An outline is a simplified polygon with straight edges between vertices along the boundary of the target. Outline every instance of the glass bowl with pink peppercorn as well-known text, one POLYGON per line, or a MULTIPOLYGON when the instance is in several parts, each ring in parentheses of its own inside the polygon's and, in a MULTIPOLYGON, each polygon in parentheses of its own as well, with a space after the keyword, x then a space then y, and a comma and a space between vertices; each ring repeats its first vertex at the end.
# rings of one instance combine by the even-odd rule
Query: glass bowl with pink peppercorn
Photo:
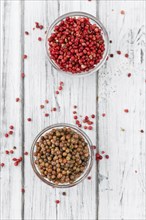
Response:
MULTIPOLYGON (((77 127, 73 125, 64 123, 59 123, 61 124, 56 124, 49 126, 40 132, 36 137, 33 142, 31 149, 30 156, 32 167, 35 173, 42 181, 48 185, 52 186, 54 188, 68 188, 76 185, 83 181, 88 175, 91 170, 93 163, 93 158, 94 154, 91 140, 86 134, 86 133, 77 127), (69 142, 71 144, 61 146, 59 141, 60 144, 56 146, 55 144, 47 145, 43 146, 44 144, 43 140, 47 141, 46 137, 49 137, 50 133, 53 137, 54 136, 52 132, 60 132, 62 138, 62 131, 68 132, 68 128, 73 133, 73 137, 75 135, 82 138, 77 141, 82 140, 84 143, 82 147, 80 143, 81 151, 78 151, 78 146, 76 149, 76 143, 73 144, 69 142), (75 175, 74 180, 71 179, 72 175, 75 175), (57 179, 52 179, 54 175, 54 173, 57 179), (70 152, 65 155, 64 154, 68 150, 70 152), (84 152, 88 153, 84 158, 84 152), (76 156, 81 154, 80 159, 76 156), (62 176, 60 180, 60 172, 62 176), (65 147, 68 149, 66 151, 64 148, 65 147), (56 155, 58 159, 56 162, 56 155), (61 182, 62 179, 66 181, 61 182), (53 156, 51 154, 53 150, 53 156), (61 162, 58 160, 61 158, 61 162), (64 159, 67 161, 64 163, 64 159), (69 182, 67 179, 65 178, 69 178, 69 182), (58 149, 59 151, 60 154, 58 154, 58 149), (45 157, 45 162, 43 161, 45 157), (72 165, 72 160, 74 162, 72 165), (45 167, 46 163, 48 165, 45 167), (59 171, 57 170, 59 166, 59 171), (62 178, 64 174, 64 179, 62 178), (70 158, 67 156, 70 155, 70 158), (57 173, 55 174, 54 171, 57 173), (88 154, 88 159, 87 157, 88 154), (51 171, 50 169, 51 166, 51 171)), ((64 139, 65 143, 69 139, 64 139)))
POLYGON ((91 74, 99 70, 106 60, 108 55, 109 41, 108 34, 105 28, 101 22, 95 17, 90 14, 83 12, 70 12, 59 17, 52 23, 48 29, 45 43, 47 55, 48 58, 53 67, 59 71, 65 74, 73 76, 83 76, 91 74))

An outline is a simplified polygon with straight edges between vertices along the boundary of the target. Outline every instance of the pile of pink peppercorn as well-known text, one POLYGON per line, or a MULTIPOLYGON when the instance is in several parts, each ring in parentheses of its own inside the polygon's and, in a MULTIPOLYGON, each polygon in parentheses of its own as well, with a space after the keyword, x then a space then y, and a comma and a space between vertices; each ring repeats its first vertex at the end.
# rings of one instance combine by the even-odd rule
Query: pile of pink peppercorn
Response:
POLYGON ((88 71, 94 68, 96 64, 97 64, 102 60, 104 51, 105 51, 105 47, 104 40, 102 34, 102 30, 95 24, 91 24, 89 18, 85 17, 67 17, 66 19, 61 21, 58 25, 55 26, 54 31, 48 39, 48 49, 50 54, 50 58, 58 65, 60 69, 66 72, 70 72, 74 74, 88 71))

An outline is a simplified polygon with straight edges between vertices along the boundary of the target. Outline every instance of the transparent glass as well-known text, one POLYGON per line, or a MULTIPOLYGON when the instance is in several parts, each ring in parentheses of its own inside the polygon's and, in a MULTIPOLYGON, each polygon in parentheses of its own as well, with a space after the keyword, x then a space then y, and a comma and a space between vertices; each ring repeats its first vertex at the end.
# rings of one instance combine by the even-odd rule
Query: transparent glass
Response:
POLYGON ((77 127, 73 125, 64 123, 59 123, 61 124, 55 124, 47 127, 38 134, 34 140, 31 149, 30 156, 32 167, 36 175, 45 183, 55 188, 66 188, 71 187, 76 185, 85 179, 88 175, 91 169, 93 164, 93 160, 94 152, 92 147, 92 143, 90 139, 86 134, 86 133, 82 131, 82 130, 77 127), (86 167, 84 171, 81 176, 72 183, 68 183, 60 184, 57 185, 48 179, 42 176, 36 164, 35 163, 35 158, 34 153, 36 149, 36 142, 39 141, 40 137, 46 133, 54 128, 62 128, 64 127, 68 127, 72 129, 82 136, 87 143, 89 151, 89 159, 86 167))
POLYGON ((108 33, 107 32, 105 28, 101 22, 95 17, 90 14, 83 12, 69 12, 71 13, 67 13, 59 17, 52 23, 48 29, 46 37, 45 45, 46 49, 47 56, 49 60, 53 67, 62 73, 72 76, 86 76, 91 74, 95 72, 101 68, 101 67, 105 62, 108 55, 109 43, 108 33), (55 61, 50 58, 49 47, 48 43, 48 39, 54 31, 54 27, 60 23, 60 22, 66 18, 67 17, 87 17, 89 18, 91 23, 94 24, 96 24, 101 30, 102 35, 104 40, 105 45, 105 49, 102 60, 97 64, 96 64, 94 68, 88 71, 86 71, 79 73, 73 74, 70 72, 66 72, 60 69, 60 68, 55 62, 55 61))

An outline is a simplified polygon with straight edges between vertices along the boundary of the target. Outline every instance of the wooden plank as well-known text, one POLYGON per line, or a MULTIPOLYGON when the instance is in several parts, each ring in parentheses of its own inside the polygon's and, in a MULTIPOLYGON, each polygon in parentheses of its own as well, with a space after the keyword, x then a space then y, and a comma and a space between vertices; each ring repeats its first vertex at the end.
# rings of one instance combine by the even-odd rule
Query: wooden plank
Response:
MULTIPOLYGON (((96 74, 83 78, 72 78, 60 76, 59 72, 56 77, 63 80, 65 84, 65 88, 63 92, 63 96, 59 101, 61 108, 61 114, 60 121, 64 120, 65 122, 74 123, 74 121, 72 118, 73 105, 77 105, 79 114, 86 115, 90 115, 96 112, 96 74)), ((61 193, 63 190, 57 190, 57 194, 62 203, 57 207, 58 219, 76 219, 74 220, 81 219, 96 219, 96 171, 95 166, 96 164, 94 160, 94 165, 92 171, 90 175, 92 176, 92 180, 86 180, 82 183, 77 186, 70 189, 65 190, 67 193, 67 197, 62 197, 61 193)), ((60 15, 68 12, 75 11, 82 11, 90 13, 96 16, 96 1, 88 2, 90 1, 60 1, 60 15)), ((87 132, 95 145, 96 139, 96 129, 92 131, 87 132)))
POLYGON ((23 180, 21 172, 22 168, 20 164, 17 168, 13 165, 12 158, 15 157, 17 158, 21 156, 22 152, 22 126, 23 122, 22 117, 22 110, 23 106, 22 97, 23 99, 22 89, 21 66, 22 68, 21 61, 22 63, 21 54, 21 42, 22 38, 21 31, 21 14, 22 10, 20 1, 10 2, 12 1, 2 1, 1 4, 2 19, 1 22, 2 44, 1 53, 1 84, 0 88, 1 92, 1 126, 0 130, 1 134, 1 162, 5 162, 5 166, 1 170, 0 174, 1 184, 1 193, 0 191, 1 199, 1 219, 21 219, 22 213, 21 205, 21 201, 23 197, 21 191, 23 180), (7 138, 3 135, 9 131, 9 127, 11 124, 15 127, 13 135, 7 138), (13 155, 6 155, 5 150, 12 150, 14 145, 18 148, 13 155), (15 100, 17 96, 22 100, 18 104, 15 100))
MULTIPOLYGON (((51 117, 46 117, 43 115, 47 112, 51 113, 50 112, 50 108, 56 105, 56 101, 54 91, 56 84, 54 84, 54 73, 51 72, 51 67, 47 59, 44 46, 45 44, 45 35, 44 33, 49 21, 49 24, 58 17, 58 1, 26 1, 24 6, 25 10, 24 16, 25 24, 25 30, 31 33, 30 35, 25 37, 25 52, 28 56, 28 58, 25 62, 24 70, 26 75, 24 89, 25 87, 25 110, 24 108, 25 116, 25 146, 27 151, 30 151, 31 145, 36 135, 43 129, 49 125, 55 123, 57 119, 54 112, 51 117), (35 25, 35 22, 38 22, 46 27, 42 30, 36 29, 34 31, 32 30, 35 25), (49 99, 49 104, 45 106, 45 110, 40 110, 40 105, 45 103, 45 99, 49 99), (43 40, 40 42, 38 41, 38 37, 42 37, 43 40), (32 118, 32 122, 28 122, 27 118, 32 118)), ((24 168, 25 166, 25 186, 26 190, 25 197, 25 202, 24 219, 56 219, 56 190, 48 186, 39 180, 37 176, 34 173, 31 166, 29 156, 25 161, 24 168)))
POLYGON ((145 60, 144 52, 145 44, 145 23, 144 21, 145 5, 144 1, 120 1, 115 3, 115 1, 100 1, 99 8, 99 15, 100 19, 105 25, 113 42, 110 46, 110 53, 114 54, 114 57, 109 59, 106 65, 99 72, 99 146, 101 150, 105 150, 110 156, 109 160, 101 161, 99 170, 100 174, 99 197, 99 219, 145 219, 145 150, 145 135, 139 131, 142 129, 145 130, 145 74, 144 76, 145 60), (122 55, 116 54, 117 49, 121 51, 122 55), (127 53, 130 55, 128 59, 123 56, 127 53), (123 109, 129 109, 129 113, 125 113, 123 109), (127 76, 128 72, 132 74, 130 79, 127 76), (121 10, 125 10, 125 15, 121 14, 121 10), (104 112, 106 113, 106 117, 100 116, 104 112), (126 130, 122 132, 121 127, 126 130))

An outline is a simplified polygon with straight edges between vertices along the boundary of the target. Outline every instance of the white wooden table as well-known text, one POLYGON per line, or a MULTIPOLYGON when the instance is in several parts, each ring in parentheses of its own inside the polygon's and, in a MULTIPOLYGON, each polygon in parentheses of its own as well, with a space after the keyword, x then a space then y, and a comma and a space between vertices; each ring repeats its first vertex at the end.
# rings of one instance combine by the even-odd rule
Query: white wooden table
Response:
POLYGON ((1 220, 13 220, 17 219, 34 220, 38 219, 43 220, 96 220, 142 220, 146 219, 145 212, 145 93, 145 25, 144 21, 145 11, 145 1, 93 1, 84 0, 72 1, 53 0, 45 1, 27 1, 23 2, 18 1, 1 1, 1 29, 2 37, 1 41, 2 49, 1 70, 2 74, 1 89, 1 110, 2 116, 0 134, 2 140, 0 149, 1 161, 6 164, 1 169, 1 220), (49 125, 60 122, 74 123, 72 114, 73 105, 77 105, 79 114, 86 115, 96 114, 96 124, 93 131, 86 131, 96 146, 98 152, 104 151, 110 156, 108 160, 104 158, 97 164, 96 159, 90 175, 93 179, 87 180, 72 188, 63 190, 51 188, 39 180, 32 170, 29 155, 24 157, 22 163, 15 167, 12 158, 22 156, 24 151, 29 151, 34 137, 44 128, 49 125), (85 78, 72 78, 64 76, 52 68, 46 56, 44 47, 46 27, 52 23, 58 16, 71 11, 84 11, 98 17, 106 28, 112 41, 109 53, 115 56, 109 59, 99 72, 85 78), (60 95, 54 95, 60 81, 64 81, 64 88, 60 95), (4 136, 12 123, 15 127, 13 135, 7 138, 4 136), (32 30, 37 21, 44 25, 44 30, 32 30), (6 155, 4 150, 10 150, 14 146, 18 147, 13 155, 6 155), (45 109, 41 110, 40 106, 48 98, 49 104, 45 105, 45 109), (51 107, 57 107, 57 112, 50 112, 51 107), (24 54, 29 55, 26 60, 21 59, 24 54), (43 117, 46 112, 51 113, 49 117, 43 117), (56 198, 60 200, 60 205, 55 203, 56 198), (120 55, 116 54, 119 49, 123 53, 120 55), (43 41, 39 42, 37 37, 42 37, 43 41), (124 57, 125 53, 129 54, 129 58, 124 57), (32 122, 27 121, 28 117, 32 118, 32 122), (24 34, 25 30, 29 32, 28 36, 24 34), (20 77, 24 71, 25 78, 20 77), (20 192, 24 186, 25 193, 20 192), (61 195, 65 190, 67 196, 61 195), (21 102, 15 101, 18 96, 21 102), (127 73, 131 73, 131 77, 128 77, 127 73), (128 108, 128 113, 123 111, 128 108), (123 15, 120 10, 125 11, 123 15), (144 133, 139 131, 144 129, 144 133), (102 117, 103 112, 106 116, 102 117))

